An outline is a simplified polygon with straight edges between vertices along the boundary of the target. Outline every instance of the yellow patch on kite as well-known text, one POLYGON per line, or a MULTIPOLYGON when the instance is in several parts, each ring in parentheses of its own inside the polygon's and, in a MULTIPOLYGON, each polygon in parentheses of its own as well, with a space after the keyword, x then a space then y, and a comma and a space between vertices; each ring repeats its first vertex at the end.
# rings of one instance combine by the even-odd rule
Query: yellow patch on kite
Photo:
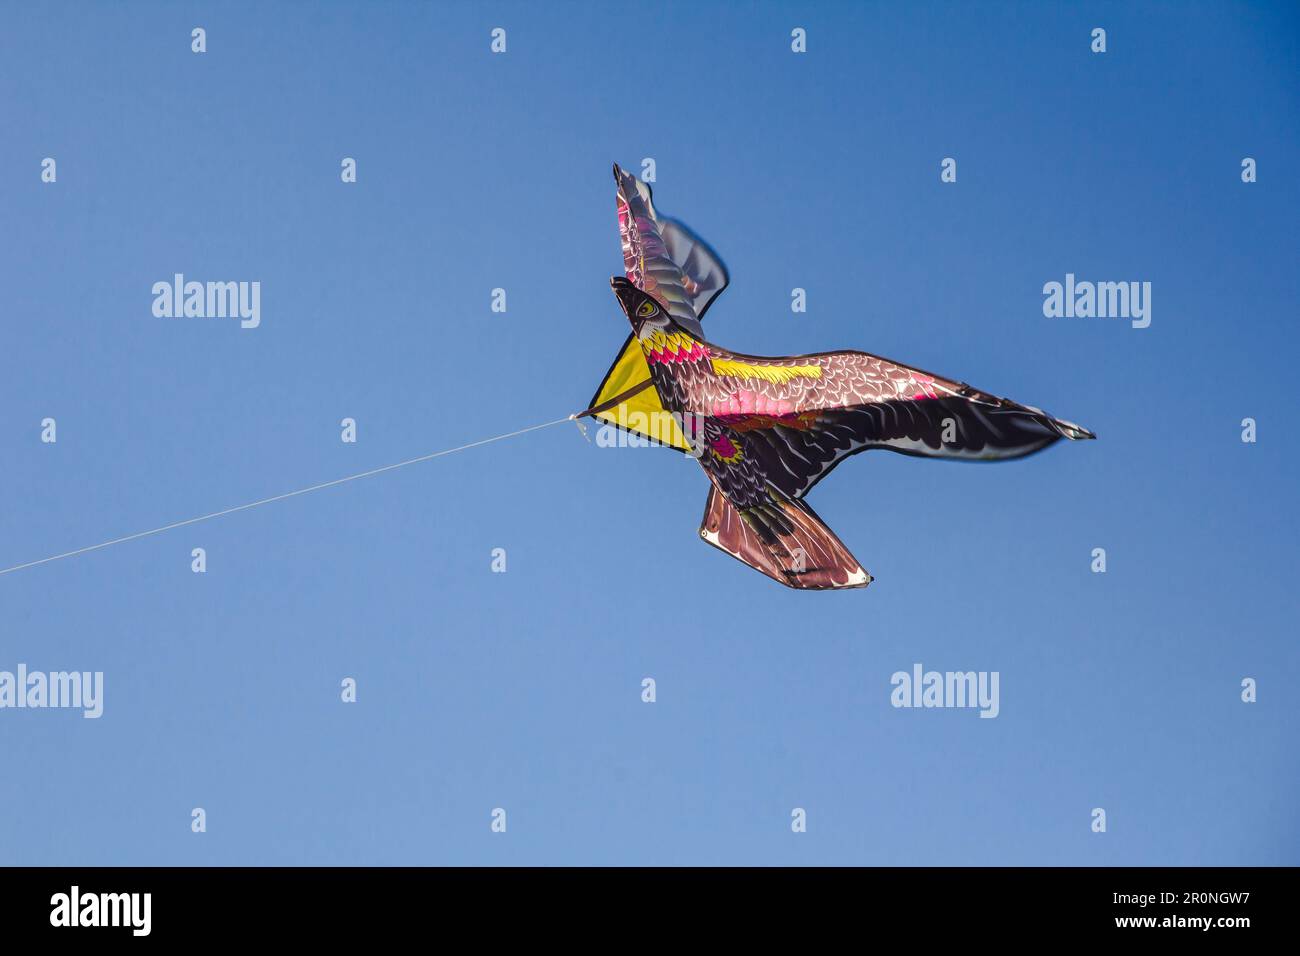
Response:
POLYGON ((715 373, 722 376, 745 378, 756 378, 777 384, 782 384, 796 378, 820 378, 823 372, 820 365, 794 365, 790 366, 772 365, 760 365, 728 359, 712 358, 712 368, 715 373))
MULTIPOLYGON (((608 423, 685 452, 690 452, 690 446, 673 416, 663 408, 655 388, 650 387, 626 399, 615 406, 594 416, 608 423)), ((650 379, 649 368, 637 345, 637 340, 633 336, 628 341, 592 404, 597 406, 650 379)))
POLYGON ((696 341, 687 334, 678 332, 667 334, 657 329, 652 331, 649 336, 640 340, 641 348, 644 354, 649 355, 653 353, 665 354, 665 353, 690 355, 697 345, 696 341))

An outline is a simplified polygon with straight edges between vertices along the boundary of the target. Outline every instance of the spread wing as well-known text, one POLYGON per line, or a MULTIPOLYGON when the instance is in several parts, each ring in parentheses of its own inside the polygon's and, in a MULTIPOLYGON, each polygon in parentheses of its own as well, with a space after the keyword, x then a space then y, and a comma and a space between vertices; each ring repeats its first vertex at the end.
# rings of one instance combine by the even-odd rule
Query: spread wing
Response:
POLYGON ((682 223, 657 215, 649 186, 615 165, 613 169, 616 182, 619 230, 627 279, 643 291, 654 296, 680 325, 694 336, 702 338, 700 322, 708 308, 729 282, 725 266, 707 244, 682 223))
POLYGON ((1083 439, 1094 437, 1090 432, 1032 407, 990 395, 972 387, 861 352, 842 352, 776 359, 742 355, 709 346, 713 374, 688 377, 682 384, 689 398, 686 406, 708 415, 744 438, 745 452, 762 473, 762 479, 793 499, 801 498, 843 459, 862 450, 881 448, 912 455, 963 460, 1003 460, 1031 454, 1062 438, 1083 439))

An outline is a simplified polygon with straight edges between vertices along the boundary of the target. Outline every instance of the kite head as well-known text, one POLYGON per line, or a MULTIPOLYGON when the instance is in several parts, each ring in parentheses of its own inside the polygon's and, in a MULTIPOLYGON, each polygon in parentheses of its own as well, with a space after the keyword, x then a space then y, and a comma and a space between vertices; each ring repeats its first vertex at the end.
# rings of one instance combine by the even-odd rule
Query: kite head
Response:
POLYGON ((614 292, 633 329, 633 334, 642 339, 650 337, 655 331, 667 334, 681 329, 660 302, 634 285, 624 277, 612 277, 610 281, 614 292))

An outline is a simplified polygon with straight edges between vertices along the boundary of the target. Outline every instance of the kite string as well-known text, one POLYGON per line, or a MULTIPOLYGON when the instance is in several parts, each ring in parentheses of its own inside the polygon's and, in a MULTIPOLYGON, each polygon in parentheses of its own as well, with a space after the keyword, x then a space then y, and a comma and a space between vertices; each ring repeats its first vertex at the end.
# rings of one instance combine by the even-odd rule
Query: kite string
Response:
POLYGON ((1 575, 106 548, 118 544, 158 534, 181 527, 205 521, 353 481, 517 436, 577 419, 587 413, 584 412, 443 450, 266 498, 102 542, 97 544, 5 568, 0 570, 1 575))

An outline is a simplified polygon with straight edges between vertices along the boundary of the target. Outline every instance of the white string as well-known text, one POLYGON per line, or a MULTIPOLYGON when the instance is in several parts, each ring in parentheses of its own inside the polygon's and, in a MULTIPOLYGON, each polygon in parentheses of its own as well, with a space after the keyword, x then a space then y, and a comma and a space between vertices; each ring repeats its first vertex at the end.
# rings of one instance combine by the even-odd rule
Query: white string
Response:
POLYGON ((270 497, 121 537, 90 546, 2 569, 0 575, 6 574, 50 562, 98 550, 122 543, 158 534, 177 528, 216 518, 393 470, 556 425, 572 420, 573 415, 560 419, 536 425, 377 468, 270 497))

